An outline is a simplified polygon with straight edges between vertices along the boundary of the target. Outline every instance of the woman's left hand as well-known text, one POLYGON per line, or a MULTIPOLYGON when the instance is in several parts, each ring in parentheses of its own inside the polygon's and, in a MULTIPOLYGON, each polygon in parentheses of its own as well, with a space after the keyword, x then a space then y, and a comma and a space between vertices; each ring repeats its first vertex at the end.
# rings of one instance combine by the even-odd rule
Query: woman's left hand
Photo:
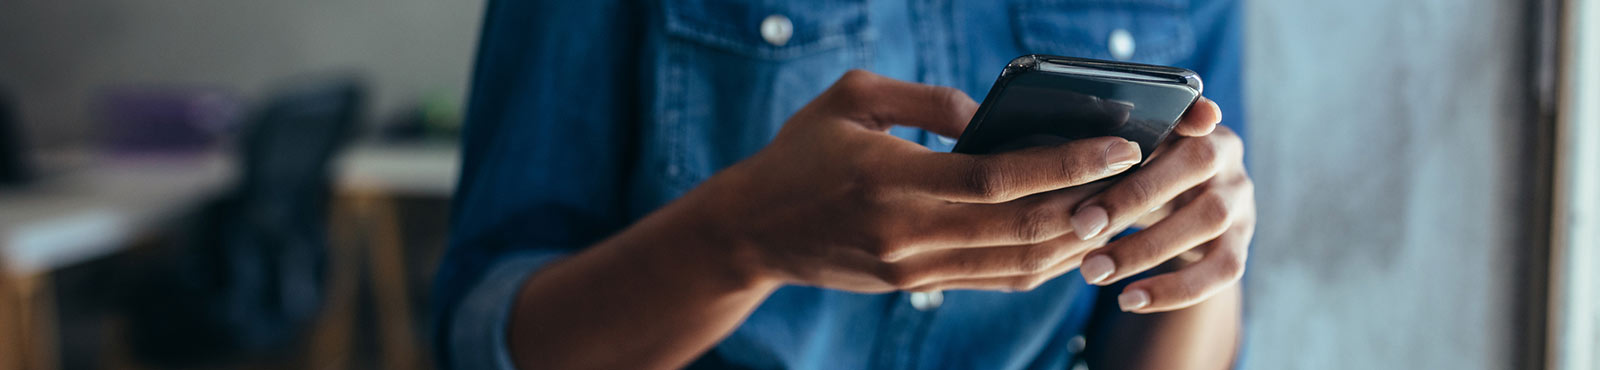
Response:
POLYGON ((1102 193, 1081 203, 1070 218, 1076 230, 1096 230, 1081 236, 1087 239, 1098 235, 1099 231, 1118 230, 1132 225, 1155 209, 1172 209, 1171 213, 1145 229, 1117 240, 1086 255, 1079 271, 1090 284, 1107 285, 1159 266, 1181 255, 1183 264, 1175 270, 1130 283, 1117 298, 1122 311, 1141 313, 1165 312, 1192 306, 1237 283, 1243 275, 1250 241, 1253 235, 1256 216, 1252 182, 1243 166, 1243 144, 1239 137, 1226 127, 1216 125, 1222 115, 1214 103, 1197 104, 1186 113, 1185 123, 1174 130, 1178 138, 1167 143, 1140 169, 1114 184, 1102 193))

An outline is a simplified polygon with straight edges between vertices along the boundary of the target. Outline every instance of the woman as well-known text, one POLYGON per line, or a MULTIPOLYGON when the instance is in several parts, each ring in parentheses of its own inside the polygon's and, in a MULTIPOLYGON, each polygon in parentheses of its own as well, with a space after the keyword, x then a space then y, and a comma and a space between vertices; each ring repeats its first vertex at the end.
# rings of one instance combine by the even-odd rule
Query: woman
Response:
POLYGON ((612 1, 490 1, 471 98, 452 242, 438 277, 439 349, 443 364, 457 368, 1066 368, 1083 361, 1095 368, 1221 369, 1233 362, 1239 336, 1239 280, 1254 222, 1253 196, 1236 131, 1217 126, 1222 108, 1237 111, 1239 54, 1235 3, 1224 0, 805 1, 671 0, 641 4, 612 1), (946 153, 996 74, 1012 58, 1029 52, 1183 66, 1201 73, 1209 96, 1189 109, 1171 142, 1138 172, 1108 187, 1082 185, 1123 171, 1139 160, 1137 146, 1116 138, 1098 138, 998 155, 970 156, 946 153), (1149 225, 1111 241, 1120 229, 1149 225))

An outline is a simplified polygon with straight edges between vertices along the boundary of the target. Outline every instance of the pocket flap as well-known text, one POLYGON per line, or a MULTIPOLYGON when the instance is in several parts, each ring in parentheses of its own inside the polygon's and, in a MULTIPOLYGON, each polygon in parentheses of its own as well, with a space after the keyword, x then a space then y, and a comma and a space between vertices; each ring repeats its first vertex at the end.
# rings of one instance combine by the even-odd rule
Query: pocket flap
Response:
POLYGON ((787 59, 839 47, 871 37, 867 24, 864 0, 790 1, 690 0, 670 0, 665 4, 666 30, 669 35, 690 39, 714 48, 762 59, 787 59), (777 27, 764 31, 764 27, 777 27))
POLYGON ((1188 2, 1183 0, 1046 0, 1025 2, 1012 7, 1013 23, 1018 40, 1025 52, 1111 60, 1121 59, 1141 63, 1169 65, 1187 58, 1195 48, 1194 32, 1188 16, 1188 2))

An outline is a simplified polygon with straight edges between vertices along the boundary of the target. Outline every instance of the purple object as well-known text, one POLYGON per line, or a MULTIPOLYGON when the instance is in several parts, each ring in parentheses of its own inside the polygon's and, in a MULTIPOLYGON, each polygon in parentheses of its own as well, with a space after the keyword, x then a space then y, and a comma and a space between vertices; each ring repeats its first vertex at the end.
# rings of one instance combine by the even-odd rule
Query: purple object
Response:
POLYGON ((172 88, 124 88, 110 91, 103 96, 100 119, 105 134, 103 144, 112 152, 129 153, 190 152, 213 148, 223 133, 234 126, 241 113, 241 103, 234 95, 212 89, 172 88))

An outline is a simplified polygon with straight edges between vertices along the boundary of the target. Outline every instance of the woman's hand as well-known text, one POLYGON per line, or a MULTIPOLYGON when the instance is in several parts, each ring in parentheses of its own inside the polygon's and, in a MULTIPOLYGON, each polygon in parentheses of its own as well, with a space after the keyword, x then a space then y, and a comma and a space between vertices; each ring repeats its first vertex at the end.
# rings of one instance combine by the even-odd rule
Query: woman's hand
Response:
POLYGON ((979 156, 936 152, 885 133, 893 125, 917 126, 948 137, 959 136, 978 105, 959 90, 904 82, 853 70, 790 119, 770 145, 755 155, 714 176, 673 205, 682 207, 665 213, 701 220, 685 226, 715 239, 709 244, 731 256, 729 263, 756 280, 865 292, 956 288, 1002 290, 1028 290, 1076 267, 1082 255, 1106 238, 1077 238, 1068 216, 1072 208, 1095 191, 1084 187, 1062 190, 1120 173, 1141 160, 1137 144, 1115 137, 1090 138, 1061 145, 979 156))
POLYGON ((1087 254, 1080 271, 1090 284, 1107 285, 1153 268, 1182 255, 1179 269, 1129 284, 1117 298, 1123 311, 1142 313, 1164 312, 1192 306, 1237 283, 1242 276, 1256 217, 1252 182, 1243 166, 1243 143, 1228 127, 1214 126, 1221 118, 1215 104, 1203 100, 1192 108, 1176 131, 1180 137, 1165 144, 1145 166, 1079 206, 1072 217, 1073 224, 1087 236, 1096 236, 1097 230, 1114 230, 1131 225, 1154 209, 1171 209, 1170 213, 1146 228, 1087 254))
POLYGON ((1080 237, 1067 215, 1104 185, 1078 186, 1124 171, 1141 160, 1137 145, 1117 137, 1094 138, 992 155, 978 156, 935 152, 885 133, 891 125, 911 125, 950 137, 959 136, 978 105, 958 90, 898 81, 854 70, 790 118, 773 142, 755 155, 715 175, 684 196, 602 242, 545 267, 525 280, 506 331, 515 362, 525 368, 680 368, 726 336, 777 287, 788 283, 862 292, 945 289, 1028 290, 1077 267, 1085 253, 1104 244, 1107 236, 1080 237), (604 317, 608 320, 576 320, 572 317, 604 317))

